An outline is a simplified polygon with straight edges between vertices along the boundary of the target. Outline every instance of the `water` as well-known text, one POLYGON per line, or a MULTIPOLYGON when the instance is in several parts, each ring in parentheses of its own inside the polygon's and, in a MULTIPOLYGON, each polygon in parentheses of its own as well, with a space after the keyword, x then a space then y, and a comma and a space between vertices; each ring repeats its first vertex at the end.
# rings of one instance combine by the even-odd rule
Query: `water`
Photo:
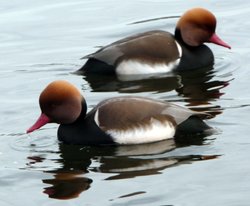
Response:
POLYGON ((250 24, 248 20, 250 9, 250 3, 243 1, 174 1, 168 0, 102 1, 98 0, 86 1, 75 0, 71 1, 15 1, 0 1, 0 77, 1 85, 0 112, 1 137, 0 162, 0 205, 92 205, 110 205, 114 206, 133 205, 193 205, 249 205, 250 176, 249 151, 249 127, 250 97, 248 85, 249 73, 250 42, 248 41, 250 24), (52 124, 29 136, 24 131, 31 125, 39 114, 38 99, 40 92, 47 84, 56 79, 66 79, 82 89, 90 109, 104 98, 132 93, 139 95, 171 101, 197 110, 208 111, 214 117, 207 120, 208 124, 216 128, 217 132, 213 135, 179 142, 169 141, 147 145, 99 148, 61 145, 56 139, 57 125, 52 124), (163 29, 173 32, 178 16, 188 9, 197 6, 202 6, 214 12, 218 20, 217 33, 232 46, 231 50, 209 44, 216 57, 214 68, 178 76, 168 75, 156 81, 122 81, 116 78, 88 78, 71 73, 84 63, 81 57, 94 51, 99 47, 131 34, 153 29, 163 29))

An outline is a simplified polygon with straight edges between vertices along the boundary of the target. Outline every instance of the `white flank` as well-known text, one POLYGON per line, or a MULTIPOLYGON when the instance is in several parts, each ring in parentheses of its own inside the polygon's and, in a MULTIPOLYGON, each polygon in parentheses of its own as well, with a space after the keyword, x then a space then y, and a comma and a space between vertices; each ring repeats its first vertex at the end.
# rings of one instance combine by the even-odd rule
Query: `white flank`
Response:
POLYGON ((133 128, 126 130, 122 130, 114 129, 106 131, 113 139, 116 143, 121 144, 138 144, 154 142, 163 140, 173 138, 173 137, 175 133, 175 128, 172 123, 167 121, 163 122, 160 121, 156 119, 152 118, 150 122, 150 125, 143 125, 133 128))
POLYGON ((183 57, 182 56, 182 49, 178 42, 176 40, 175 43, 176 43, 179 54, 179 58, 183 57))
POLYGON ((99 127, 100 124, 99 119, 99 111, 97 108, 94 118, 94 120, 98 127, 99 127))
POLYGON ((149 64, 142 62, 141 62, 138 60, 126 60, 121 62, 116 69, 117 76, 118 75, 131 75, 150 74, 154 74, 171 72, 179 63, 180 59, 176 59, 178 60, 171 62, 168 64, 161 63, 149 64))
POLYGON ((174 61, 167 63, 169 64, 161 63, 155 63, 149 64, 145 62, 138 60, 130 59, 122 61, 117 67, 116 70, 117 75, 135 75, 150 74, 154 74, 167 73, 172 71, 179 64, 181 56, 182 56, 182 49, 178 42, 176 41, 175 41, 179 54, 179 58, 174 61))

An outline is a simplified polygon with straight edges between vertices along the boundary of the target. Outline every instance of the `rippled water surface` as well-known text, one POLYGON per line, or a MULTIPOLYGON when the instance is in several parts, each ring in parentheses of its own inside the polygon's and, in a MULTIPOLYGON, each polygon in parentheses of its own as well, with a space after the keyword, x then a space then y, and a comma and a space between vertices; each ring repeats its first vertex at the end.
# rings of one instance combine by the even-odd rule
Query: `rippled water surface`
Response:
POLYGON ((250 43, 249 39, 250 25, 249 15, 250 5, 247 1, 214 1, 149 0, 105 1, 98 0, 86 1, 75 0, 69 1, 44 1, 13 0, 11 1, 0 1, 0 94, 0 136, 1 140, 0 155, 0 205, 88 205, 108 205, 113 206, 136 205, 150 205, 155 206, 176 205, 227 205, 249 205, 250 177, 250 135, 249 118, 250 110, 249 73, 250 43), (57 125, 52 124, 30 135, 25 135, 25 130, 32 124, 39 114, 38 97, 41 91, 47 84, 56 79, 67 79, 82 90, 87 100, 89 109, 105 98, 127 94, 135 94, 170 101, 198 110, 209 112, 213 116, 206 121, 217 130, 216 134, 208 136, 175 141, 172 140, 145 145, 97 148, 63 145, 58 142, 56 137, 57 125), (196 72, 162 76, 160 79, 130 80, 107 77, 86 77, 73 74, 85 61, 81 57, 95 51, 99 47, 131 34, 154 29, 163 29, 173 32, 178 17, 186 10, 198 6, 202 6, 212 11, 218 18, 217 33, 232 46, 231 50, 209 44, 214 53, 216 62, 213 68, 205 68, 196 72))

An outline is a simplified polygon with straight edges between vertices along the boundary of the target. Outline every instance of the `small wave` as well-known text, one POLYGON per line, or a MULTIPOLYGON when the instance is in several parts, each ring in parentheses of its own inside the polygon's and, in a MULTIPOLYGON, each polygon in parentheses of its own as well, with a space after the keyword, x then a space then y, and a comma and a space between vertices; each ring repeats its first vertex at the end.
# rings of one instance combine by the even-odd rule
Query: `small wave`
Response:
POLYGON ((10 147, 15 150, 18 151, 37 150, 46 149, 51 146, 56 144, 57 143, 57 139, 55 137, 46 135, 40 135, 35 137, 32 135, 26 134, 22 134, 18 136, 18 138, 13 139, 10 143, 10 147))

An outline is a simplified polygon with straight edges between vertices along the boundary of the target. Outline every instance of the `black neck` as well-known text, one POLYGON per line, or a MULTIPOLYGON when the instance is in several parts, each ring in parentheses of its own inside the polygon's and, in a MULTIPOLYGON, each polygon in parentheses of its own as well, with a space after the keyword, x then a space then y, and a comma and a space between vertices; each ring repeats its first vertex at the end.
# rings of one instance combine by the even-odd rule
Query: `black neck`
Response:
POLYGON ((181 44, 185 44, 182 38, 181 34, 180 29, 176 28, 175 31, 175 39, 179 40, 177 41, 180 42, 181 44))
POLYGON ((75 121, 80 121, 84 119, 85 119, 87 110, 87 105, 85 100, 84 99, 83 97, 82 101, 81 105, 82 103, 82 109, 80 114, 77 120, 75 121))

